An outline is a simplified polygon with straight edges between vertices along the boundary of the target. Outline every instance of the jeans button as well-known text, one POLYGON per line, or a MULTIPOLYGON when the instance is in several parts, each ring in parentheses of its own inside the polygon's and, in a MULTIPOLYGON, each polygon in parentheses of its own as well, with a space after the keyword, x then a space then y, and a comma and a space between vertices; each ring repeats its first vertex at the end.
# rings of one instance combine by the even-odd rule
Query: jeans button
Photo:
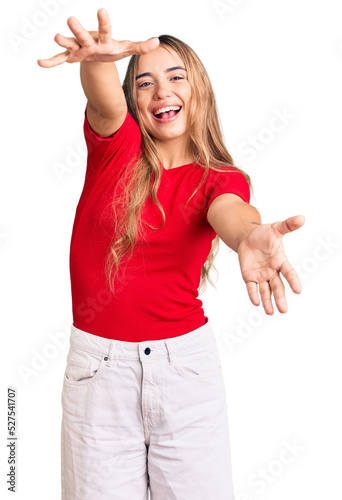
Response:
POLYGON ((145 354, 149 355, 151 351, 150 348, 146 348, 144 352, 145 352, 145 354))

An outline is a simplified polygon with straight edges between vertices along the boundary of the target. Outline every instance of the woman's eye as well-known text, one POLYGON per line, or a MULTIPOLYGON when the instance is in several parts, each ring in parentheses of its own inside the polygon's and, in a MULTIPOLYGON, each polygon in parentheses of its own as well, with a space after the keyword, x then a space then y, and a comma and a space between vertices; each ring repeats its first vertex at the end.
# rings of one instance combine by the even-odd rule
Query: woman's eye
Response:
MULTIPOLYGON (((145 82, 141 84, 137 87, 140 88, 145 88, 151 85, 151 82, 145 82)), ((179 76, 175 76, 170 79, 172 80, 176 79, 178 80, 182 80, 185 78, 180 76, 179 76)))
POLYGON ((149 82, 144 82, 144 83, 138 86, 138 88, 144 87, 145 86, 149 86, 147 84, 151 83, 149 82))

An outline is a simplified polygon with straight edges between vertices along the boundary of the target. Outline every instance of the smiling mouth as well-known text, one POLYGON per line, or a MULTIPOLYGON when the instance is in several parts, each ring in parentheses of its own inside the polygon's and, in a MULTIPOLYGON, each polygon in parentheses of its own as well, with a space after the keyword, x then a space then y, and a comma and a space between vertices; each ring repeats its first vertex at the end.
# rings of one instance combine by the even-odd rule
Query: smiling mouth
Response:
MULTIPOLYGON (((170 119, 177 115, 182 108, 183 107, 178 107, 179 108, 177 109, 172 109, 165 111, 156 110, 159 112, 157 113, 152 113, 154 117, 160 120, 170 119)), ((176 107, 174 107, 174 108, 178 108, 176 107)))

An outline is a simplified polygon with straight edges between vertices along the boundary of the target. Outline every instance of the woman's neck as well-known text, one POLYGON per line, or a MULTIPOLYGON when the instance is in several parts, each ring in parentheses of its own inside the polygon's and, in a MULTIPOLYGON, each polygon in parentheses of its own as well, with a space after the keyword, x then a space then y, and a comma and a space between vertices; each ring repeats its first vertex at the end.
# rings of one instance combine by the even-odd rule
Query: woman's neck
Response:
POLYGON ((192 163, 194 159, 190 152, 189 147, 187 147, 183 144, 179 144, 175 143, 156 143, 158 154, 159 159, 161 163, 165 169, 170 169, 175 168, 179 166, 186 165, 192 163))

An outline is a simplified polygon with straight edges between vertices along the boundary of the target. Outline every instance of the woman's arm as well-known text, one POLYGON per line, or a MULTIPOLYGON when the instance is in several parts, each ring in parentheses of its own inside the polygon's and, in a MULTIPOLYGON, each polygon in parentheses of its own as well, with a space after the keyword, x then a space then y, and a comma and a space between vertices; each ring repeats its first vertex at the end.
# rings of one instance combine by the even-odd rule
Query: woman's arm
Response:
POLYGON ((81 83, 85 94, 88 100, 87 105, 87 118, 92 129, 101 136, 108 137, 118 130, 124 121, 127 111, 127 106, 125 96, 119 78, 118 72, 115 63, 99 62, 88 62, 82 61, 80 64, 80 73, 81 83))
POLYGON ((255 224, 261 224, 261 218, 259 213, 256 208, 245 202, 238 195, 230 193, 225 193, 216 197, 209 207, 207 214, 208 221, 222 241, 237 253, 240 242, 255 228, 255 224))
POLYGON ((135 42, 128 40, 118 41, 111 38, 111 25, 108 13, 102 8, 97 11, 98 23, 98 31, 86 31, 75 17, 68 18, 67 23, 75 37, 65 37, 57 33, 54 39, 59 45, 67 50, 48 59, 38 59, 39 66, 49 68, 66 62, 71 63, 80 62, 80 74, 82 87, 88 100, 87 105, 87 118, 94 131, 104 136, 112 135, 122 124, 126 115, 127 107, 125 97, 114 61, 121 59, 134 54, 145 54, 159 46, 159 39, 155 38, 140 42, 135 42))
POLYGON ((239 196, 229 193, 225 193, 214 199, 209 208, 207 214, 208 221, 221 239, 231 248, 237 252, 242 276, 246 284, 249 297, 254 306, 260 305, 259 292, 266 314, 272 315, 274 310, 271 299, 272 292, 279 312, 287 313, 287 303, 285 297, 285 288, 280 273, 285 277, 291 287, 292 291, 297 294, 301 292, 301 285, 296 272, 288 261, 284 252, 282 240, 284 235, 300 228, 305 222, 304 216, 294 216, 281 221, 270 224, 261 224, 260 215, 256 209, 243 201, 239 196))

